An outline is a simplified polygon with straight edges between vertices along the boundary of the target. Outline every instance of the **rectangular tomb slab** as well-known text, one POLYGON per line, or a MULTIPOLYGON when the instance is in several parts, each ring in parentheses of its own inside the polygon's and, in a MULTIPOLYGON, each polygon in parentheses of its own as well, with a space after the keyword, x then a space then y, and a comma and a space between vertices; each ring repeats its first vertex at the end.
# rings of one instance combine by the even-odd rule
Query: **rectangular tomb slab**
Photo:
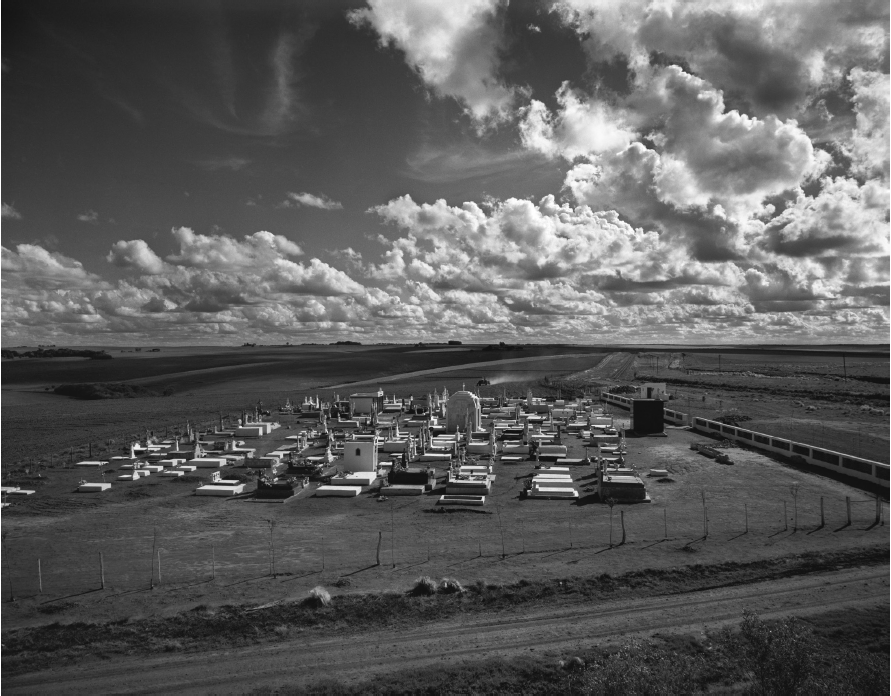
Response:
POLYGON ((224 458, 197 458, 189 461, 188 463, 199 468, 219 468, 227 465, 228 461, 224 458))
POLYGON ((16 490, 10 491, 7 493, 8 495, 25 496, 34 494, 36 492, 33 490, 18 489, 16 490))
POLYGON ((513 455, 503 455, 500 459, 501 462, 507 464, 514 464, 519 463, 525 461, 525 457, 513 455))
POLYGON ((105 491, 110 489, 112 484, 110 483, 86 483, 79 486, 77 490, 80 492, 100 492, 105 491))
POLYGON ((136 473, 134 472, 132 473, 124 474, 117 477, 117 480, 121 480, 130 481, 137 480, 141 477, 136 473))
POLYGON ((450 461, 452 458, 452 454, 440 453, 426 453, 421 455, 417 460, 423 462, 446 461, 450 461))
POLYGON ((169 470, 160 472, 159 476, 170 477, 179 477, 183 476, 185 472, 178 470, 169 470))
POLYGON ((484 506, 486 497, 482 495, 451 495, 447 494, 440 497, 436 504, 439 505, 456 505, 479 506, 484 506))
POLYGON ((315 492, 315 497, 355 497, 359 495, 362 490, 361 486, 348 486, 344 485, 338 486, 324 485, 318 487, 315 492))
POLYGON ((86 461, 82 461, 75 464, 76 467, 82 467, 89 468, 91 467, 96 468, 108 465, 108 461, 100 461, 88 460, 86 461))
POLYGON ((374 472, 357 472, 349 473, 343 477, 336 477, 331 479, 330 485, 335 486, 370 486, 376 479, 378 475, 374 472))
POLYGON ((425 488, 423 485, 394 485, 381 488, 380 494, 384 496, 418 496, 423 495, 425 488))
POLYGON ((244 489, 244 484, 236 486, 231 486, 209 485, 202 486, 195 490, 196 495, 205 496, 228 497, 242 493, 244 489))
POLYGON ((535 489, 529 493, 529 498, 546 499, 574 499, 579 497, 577 490, 566 488, 543 488, 545 487, 535 489))

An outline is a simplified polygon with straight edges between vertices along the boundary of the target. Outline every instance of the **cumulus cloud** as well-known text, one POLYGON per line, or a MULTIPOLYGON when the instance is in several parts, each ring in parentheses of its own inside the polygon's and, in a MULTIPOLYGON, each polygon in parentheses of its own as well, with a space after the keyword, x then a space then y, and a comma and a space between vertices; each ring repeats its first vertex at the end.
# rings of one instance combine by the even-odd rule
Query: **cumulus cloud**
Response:
POLYGON ((507 116, 515 96, 514 91, 503 83, 498 76, 499 52, 504 46, 504 38, 497 25, 496 14, 500 3, 496 0, 456 0, 448 3, 435 0, 369 0, 369 7, 350 12, 350 20, 357 25, 368 25, 376 31, 383 46, 392 45, 405 53, 406 62, 413 67, 437 96, 458 98, 472 118, 478 121, 507 116))
POLYGON ((854 102, 856 109, 856 129, 852 137, 851 154, 856 172, 866 177, 880 176, 887 180, 889 176, 889 152, 891 152, 891 140, 889 140, 889 112, 891 108, 889 97, 889 74, 866 71, 856 67, 851 72, 849 77, 854 93, 854 102))
POLYGON ((824 180, 822 188, 816 196, 808 196, 800 191, 796 201, 766 224, 757 244, 762 248, 784 256, 817 259, 832 257, 847 261, 855 257, 878 258, 887 257, 890 252, 887 221, 888 187, 873 180, 862 185, 851 179, 837 178, 824 180))
POLYGON ((283 208, 296 207, 310 207, 325 210, 339 210, 343 209, 343 205, 339 202, 332 200, 324 195, 316 195, 305 192, 296 193, 292 192, 287 192, 287 198, 278 206, 283 208))
POLYGON ((616 56, 626 56, 636 71, 654 62, 681 62, 715 86, 736 96, 754 115, 792 116, 806 104, 810 90, 830 82, 837 82, 855 65, 879 67, 886 57, 888 9, 880 3, 821 0, 799 4, 776 0, 754 3, 742 3, 731 0, 699 0, 691 2, 663 2, 659 0, 633 0, 616 4, 607 0, 563 0, 557 4, 558 13, 583 36, 586 49, 593 61, 608 60, 616 56))
POLYGON ((147 274, 157 274, 162 272, 168 267, 143 240, 122 241, 115 242, 106 258, 107 261, 121 268, 131 268, 147 274))
POLYGON ((624 102, 624 112, 642 134, 646 132, 650 147, 637 142, 621 147, 631 139, 631 130, 614 130, 615 135, 604 143, 603 108, 597 105, 582 106, 580 100, 562 98, 563 110, 557 118, 564 123, 570 118, 577 124, 561 137, 549 137, 539 128, 537 145, 527 138, 527 144, 572 158, 587 154, 588 161, 579 163, 567 174, 566 184, 579 201, 596 206, 627 205, 629 210, 639 209, 650 199, 679 208, 720 206, 726 214, 746 216, 759 211, 765 198, 793 188, 825 168, 829 156, 815 149, 807 136, 793 121, 783 122, 773 116, 754 118, 735 111, 727 111, 721 93, 674 65, 653 72, 624 102), (588 141, 576 134, 590 131, 594 136, 588 141))
POLYGON ((556 96, 559 105, 558 114, 553 117, 543 103, 534 99, 522 112, 522 118, 519 125, 522 141, 526 147, 553 156, 561 155, 569 159, 584 155, 592 155, 619 150, 626 146, 636 137, 636 133, 625 125, 627 118, 622 112, 601 101, 586 98, 571 90, 568 83, 564 83, 556 96))
POLYGON ((81 262, 57 252, 50 252, 38 245, 26 244, 18 244, 13 251, 2 246, 2 269, 5 281, 14 287, 24 287, 44 289, 56 289, 92 287, 102 285, 100 277, 85 270, 81 262))
POLYGON ((295 243, 283 236, 263 231, 244 236, 242 242, 226 235, 202 235, 186 227, 180 227, 171 231, 180 247, 179 253, 168 256, 167 261, 180 265, 220 270, 234 270, 268 265, 283 256, 298 256, 303 254, 302 249, 295 243))
MULTIPOLYGON (((398 49, 434 95, 457 99, 480 132, 497 121, 504 129, 482 144, 467 131, 458 146, 424 145, 406 160, 406 175, 430 184, 488 177, 513 168, 548 167, 564 184, 554 195, 450 200, 396 195, 369 211, 387 229, 377 237, 378 249, 333 249, 322 258, 305 258, 301 246, 282 235, 263 231, 241 236, 173 229, 174 252, 162 257, 143 240, 117 241, 105 257, 125 275, 113 283, 87 271, 78 261, 35 244, 3 248, 3 332, 8 337, 127 335, 175 336, 175 340, 229 340, 238 333, 284 340, 311 333, 314 341, 349 337, 407 341, 458 337, 528 341, 748 341, 837 339, 840 328, 851 342, 887 339, 889 283, 889 82, 884 65, 887 52, 887 8, 877 4, 819 0, 805 5, 785 2, 565 0, 553 9, 577 31, 590 59, 586 76, 563 84, 551 97, 503 82, 501 60, 511 60, 508 27, 528 36, 529 18, 510 26, 506 3, 478 0, 455 3, 374 0, 349 16, 354 24, 373 28, 383 45, 398 49), (609 69, 623 79, 606 81, 609 69), (523 149, 504 145, 512 137, 523 149)), ((252 130, 270 134, 289 130, 298 110, 292 61, 298 47, 284 34, 271 52, 274 69, 252 130)), ((289 193, 280 206, 337 210, 344 206, 320 193, 289 193)), ((240 170, 247 162, 226 158, 193 163, 206 169, 240 170)), ((238 127, 233 107, 223 121, 238 127)))
POLYGON ((2 203, 2 218, 11 219, 22 219, 22 215, 12 204, 2 203))

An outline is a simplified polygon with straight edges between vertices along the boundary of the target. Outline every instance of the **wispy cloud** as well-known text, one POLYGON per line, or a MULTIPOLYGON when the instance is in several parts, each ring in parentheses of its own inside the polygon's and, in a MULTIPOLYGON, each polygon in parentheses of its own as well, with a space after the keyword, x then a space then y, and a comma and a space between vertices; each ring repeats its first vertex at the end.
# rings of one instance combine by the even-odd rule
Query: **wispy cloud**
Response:
POLYGON ((2 218, 13 219, 23 219, 21 213, 15 209, 13 205, 5 203, 2 203, 2 218))
POLYGON ((271 87, 268 94, 268 100, 263 120, 271 132, 279 132, 285 129, 294 117, 294 109, 296 101, 294 59, 299 43, 296 36, 288 32, 284 32, 279 37, 271 56, 271 66, 273 71, 271 87))
POLYGON ((97 223, 99 217, 97 212, 93 210, 89 210, 81 214, 77 215, 77 220, 81 222, 92 224, 97 223))
POLYGON ((283 208, 300 207, 311 207, 326 210, 339 210, 343 209, 343 205, 339 202, 331 199, 324 195, 315 195, 310 193, 304 192, 299 193, 289 192, 286 199, 278 206, 283 208))
POLYGON ((416 180, 432 183, 445 183, 501 174, 514 171, 519 167, 532 168, 544 164, 544 159, 540 154, 526 150, 499 152, 477 145, 468 144, 461 146, 437 147, 425 145, 406 158, 406 166, 401 173, 406 176, 416 180))
MULTIPOLYGON (((316 28, 314 24, 302 24, 298 30, 283 28, 271 45, 261 47, 265 54, 266 67, 258 74, 253 70, 248 74, 244 73, 242 66, 234 60, 232 44, 221 22, 211 29, 209 60, 213 74, 207 84, 197 90, 184 84, 177 76, 163 81, 193 117, 200 122, 226 132, 240 135, 277 137, 293 131, 306 111, 301 100, 300 83, 303 76, 300 66, 300 55, 316 28)), ((259 65, 263 58, 255 57, 251 64, 259 65)))
POLYGON ((208 171, 217 171, 222 170, 239 171, 251 163, 250 159, 234 156, 219 158, 211 158, 199 160, 193 160, 192 164, 208 171))

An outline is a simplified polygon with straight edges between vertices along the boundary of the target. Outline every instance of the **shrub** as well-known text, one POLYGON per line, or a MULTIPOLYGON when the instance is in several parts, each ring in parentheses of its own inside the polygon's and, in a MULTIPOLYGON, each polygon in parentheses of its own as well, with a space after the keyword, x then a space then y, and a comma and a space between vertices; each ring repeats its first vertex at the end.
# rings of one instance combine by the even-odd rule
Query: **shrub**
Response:
POLYGON ((791 694, 804 693, 813 670, 816 648, 811 634, 793 616, 775 623, 767 624, 756 615, 746 611, 741 626, 741 652, 746 666, 751 672, 760 692, 768 694, 791 694))
POLYGON ((634 639, 624 644, 618 651, 584 667, 576 664, 574 670, 582 673, 583 692, 598 694, 645 694, 655 696, 670 696, 696 691, 694 661, 682 655, 672 655, 654 648, 651 643, 634 639))
POLYGON ((307 600, 307 603, 313 606, 322 606, 326 607, 330 605, 331 601, 330 593, 324 588, 320 586, 317 586, 309 591, 309 596, 307 600))
POLYGON ((416 596, 428 596, 436 593, 437 586, 435 581, 428 576, 422 576, 417 578, 413 587, 409 594, 416 596))
POLYGON ((442 578, 439 588, 439 591, 445 594, 464 593, 464 588, 458 580, 451 578, 442 578))

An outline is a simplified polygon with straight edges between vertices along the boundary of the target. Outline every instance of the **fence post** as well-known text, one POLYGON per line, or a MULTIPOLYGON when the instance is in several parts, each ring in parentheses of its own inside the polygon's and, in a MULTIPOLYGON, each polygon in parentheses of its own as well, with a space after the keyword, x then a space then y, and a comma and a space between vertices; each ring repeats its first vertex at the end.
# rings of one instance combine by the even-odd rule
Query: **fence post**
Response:
POLYGON ((382 531, 379 531, 379 536, 376 554, 376 565, 379 566, 380 564, 380 552, 382 541, 382 531))
POLYGON ((626 534, 624 522, 624 512, 623 509, 620 513, 621 524, 622 532, 622 539, 621 544, 623 545, 626 541, 626 534))
POLYGON ((158 577, 158 585, 162 584, 161 563, 161 549, 158 549, 157 552, 158 577))
POLYGON ((824 503, 824 499, 822 495, 820 498, 820 507, 821 523, 820 525, 821 527, 825 526, 824 503))
POLYGON ((100 579, 101 589, 105 589, 104 565, 104 561, 102 552, 99 552, 100 572, 100 579))
POLYGON ((847 521, 847 525, 852 525, 851 514, 851 500, 849 496, 846 496, 846 507, 847 521))
POLYGON ((784 514, 784 531, 788 531, 788 527, 787 506, 785 499, 783 502, 784 514))
POLYGON ((876 493, 876 509, 875 524, 879 524, 881 520, 881 500, 880 496, 876 493))

